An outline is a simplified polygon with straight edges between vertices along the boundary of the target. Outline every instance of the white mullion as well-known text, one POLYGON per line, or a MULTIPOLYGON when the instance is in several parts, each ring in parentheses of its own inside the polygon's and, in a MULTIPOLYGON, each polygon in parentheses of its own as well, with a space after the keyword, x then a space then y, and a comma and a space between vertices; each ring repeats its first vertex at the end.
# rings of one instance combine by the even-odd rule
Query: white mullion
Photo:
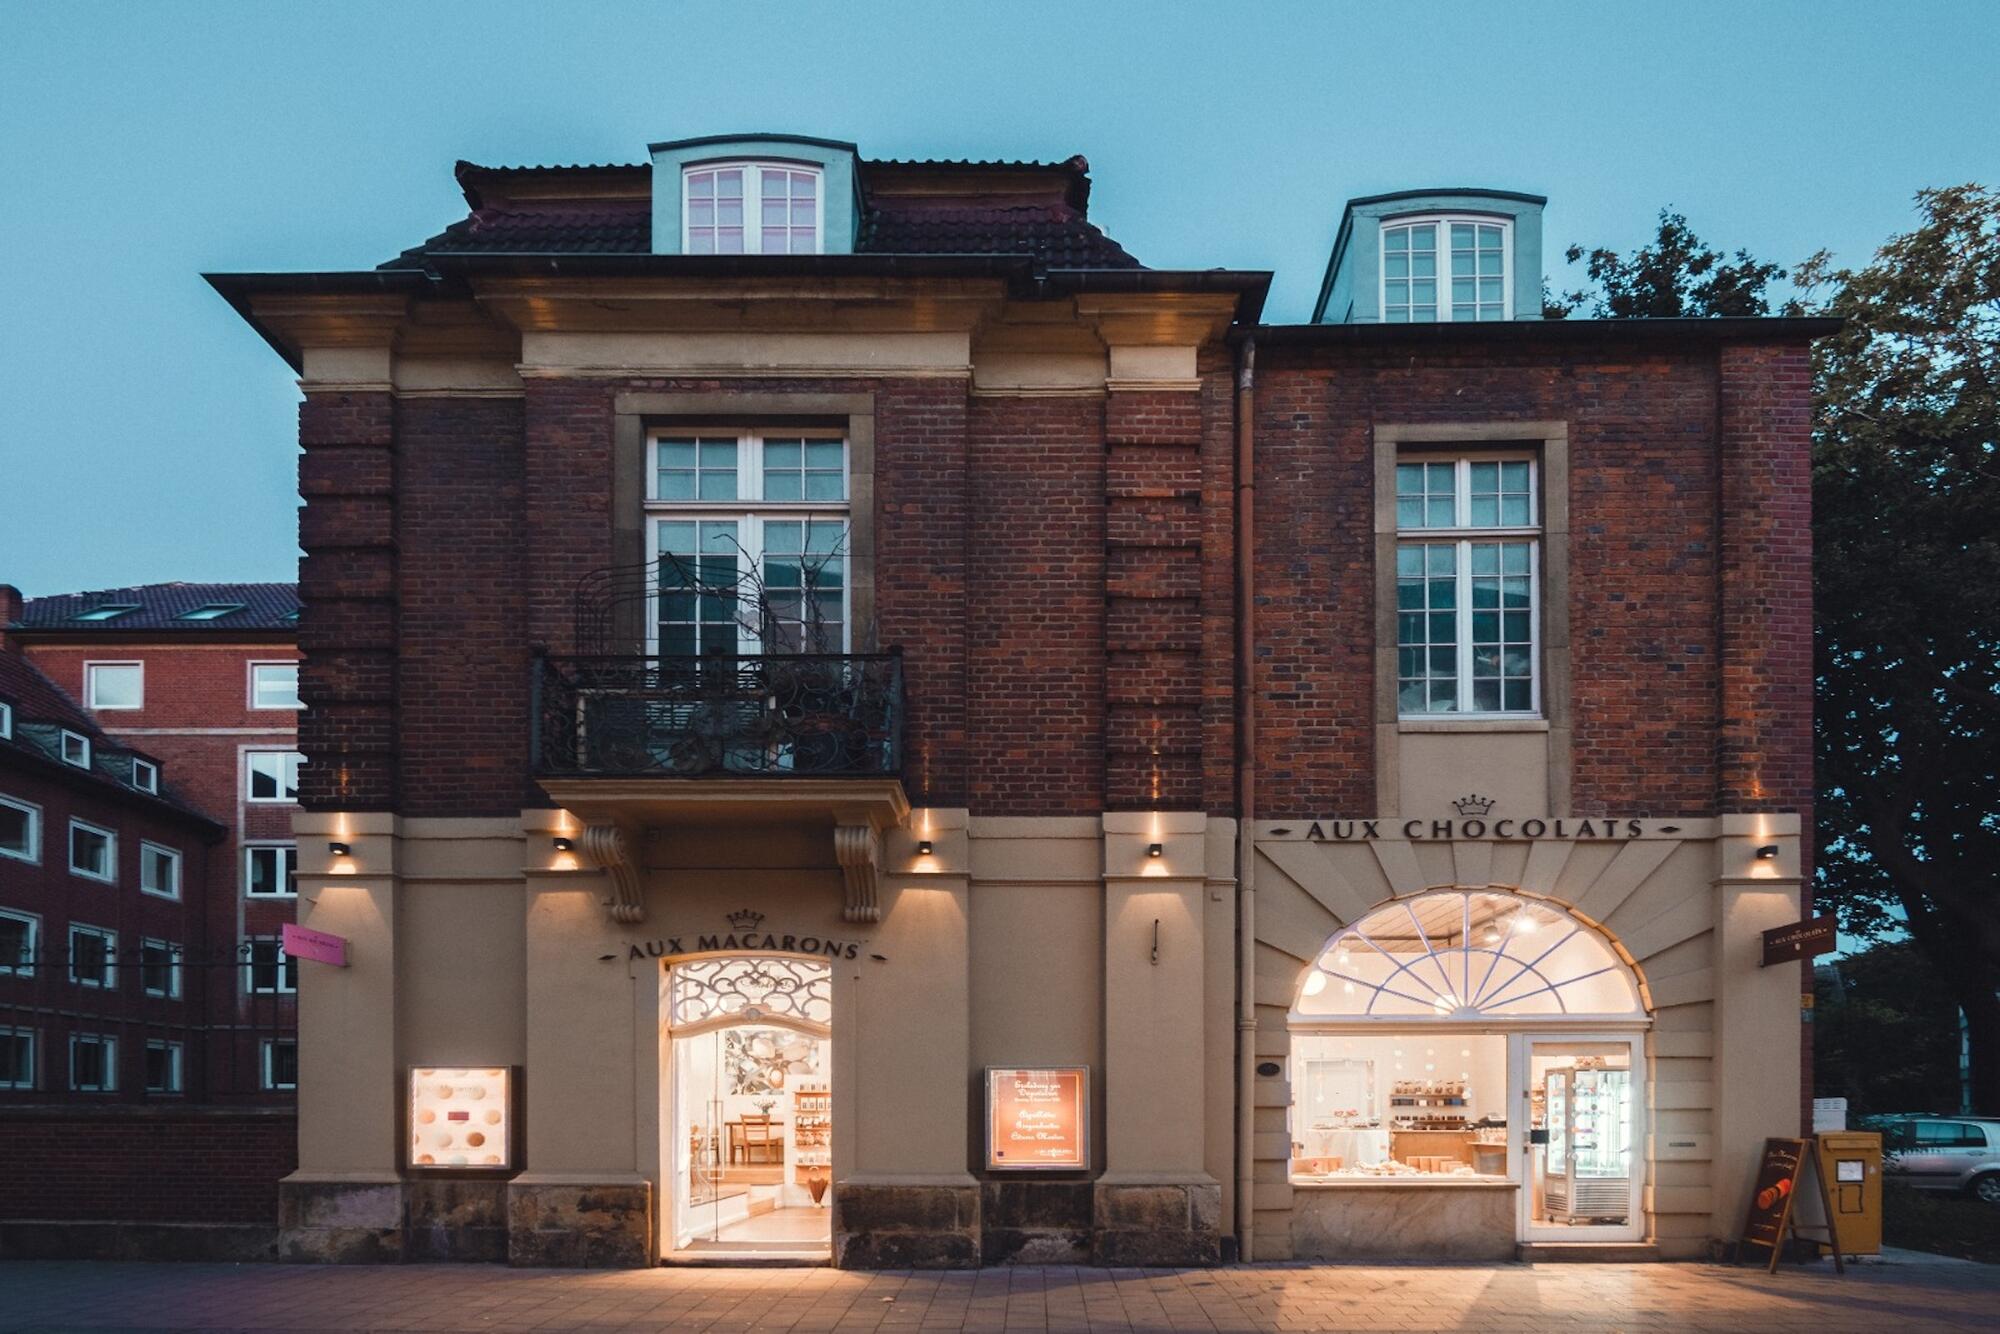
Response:
POLYGON ((1471 639, 1472 625, 1470 556, 1471 540, 1459 539, 1454 542, 1455 563, 1458 684, 1456 712, 1476 712, 1472 700, 1472 673, 1473 655, 1471 639))
MULTIPOLYGON (((1530 540, 1529 545, 1530 615, 1530 711, 1539 716, 1542 711, 1541 689, 1542 679, 1542 666, 1540 654, 1540 631, 1541 609, 1539 562, 1539 540, 1530 540)), ((1504 639, 1504 608, 1502 622, 1504 639)))

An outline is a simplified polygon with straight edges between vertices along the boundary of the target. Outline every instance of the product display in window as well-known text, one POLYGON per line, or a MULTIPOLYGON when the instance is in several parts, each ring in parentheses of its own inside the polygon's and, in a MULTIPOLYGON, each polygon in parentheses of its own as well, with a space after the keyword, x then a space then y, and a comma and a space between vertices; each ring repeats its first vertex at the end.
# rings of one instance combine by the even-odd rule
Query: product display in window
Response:
POLYGON ((1412 1179, 1485 1178, 1506 1172, 1506 1040, 1499 1036, 1442 1033, 1398 1035, 1300 1035, 1294 1039, 1291 1177, 1304 1182, 1387 1177, 1412 1179))
POLYGON ((511 1105, 509 1072, 504 1068, 412 1067, 409 1078, 408 1157, 411 1168, 470 1168, 503 1169, 510 1166, 511 1105))

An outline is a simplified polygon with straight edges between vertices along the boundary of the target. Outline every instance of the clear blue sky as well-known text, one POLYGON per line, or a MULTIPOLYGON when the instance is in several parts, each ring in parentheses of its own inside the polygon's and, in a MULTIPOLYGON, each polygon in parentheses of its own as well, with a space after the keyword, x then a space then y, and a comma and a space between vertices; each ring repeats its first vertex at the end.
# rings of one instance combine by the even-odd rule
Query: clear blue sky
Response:
POLYGON ((1345 197, 1427 184, 1478 184, 1546 193, 1550 275, 1562 287, 1561 247, 1573 240, 1632 248, 1670 203, 1710 242, 1787 263, 1823 246, 1856 263, 1909 219, 1918 187, 2000 176, 1991 61, 2000 44, 2000 3, 1471 4, 867 3, 172 3, 0 0, 0 564, 31 595, 133 582, 294 577, 296 389, 289 371, 198 278, 201 271, 369 268, 462 214, 450 164, 638 161, 649 140, 754 128, 854 139, 866 156, 1056 158, 1083 151, 1094 166, 1093 216, 1148 265, 1275 269, 1270 319, 1304 319, 1345 197))

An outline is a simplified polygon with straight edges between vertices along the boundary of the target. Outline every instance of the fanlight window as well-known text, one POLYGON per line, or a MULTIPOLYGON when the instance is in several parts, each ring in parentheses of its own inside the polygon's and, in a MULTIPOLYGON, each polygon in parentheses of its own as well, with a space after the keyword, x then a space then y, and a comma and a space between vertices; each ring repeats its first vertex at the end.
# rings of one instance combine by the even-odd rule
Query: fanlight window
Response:
POLYGON ((1464 1020, 1481 1018, 1508 1019, 1566 1015, 1644 1017, 1644 1007, 1632 972, 1596 931, 1548 904, 1508 894, 1451 890, 1418 895, 1382 906, 1332 938, 1305 979, 1295 1013, 1302 1017, 1464 1020))
POLYGON ((671 1022, 676 1029, 718 1020, 787 1021, 822 1027, 831 1023, 831 971, 824 962, 783 957, 736 957, 689 961, 672 967, 671 1022))

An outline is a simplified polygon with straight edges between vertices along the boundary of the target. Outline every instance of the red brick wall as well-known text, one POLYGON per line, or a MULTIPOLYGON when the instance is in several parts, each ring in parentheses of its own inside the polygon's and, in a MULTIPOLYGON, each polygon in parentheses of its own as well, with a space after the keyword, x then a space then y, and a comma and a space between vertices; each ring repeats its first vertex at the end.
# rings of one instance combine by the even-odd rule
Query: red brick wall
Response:
POLYGON ((278 1180, 296 1169, 297 1116, 287 1111, 167 1108, 96 1111, 0 1108, 0 1215, 0 1221, 31 1220, 270 1224, 276 1217, 278 1180))

